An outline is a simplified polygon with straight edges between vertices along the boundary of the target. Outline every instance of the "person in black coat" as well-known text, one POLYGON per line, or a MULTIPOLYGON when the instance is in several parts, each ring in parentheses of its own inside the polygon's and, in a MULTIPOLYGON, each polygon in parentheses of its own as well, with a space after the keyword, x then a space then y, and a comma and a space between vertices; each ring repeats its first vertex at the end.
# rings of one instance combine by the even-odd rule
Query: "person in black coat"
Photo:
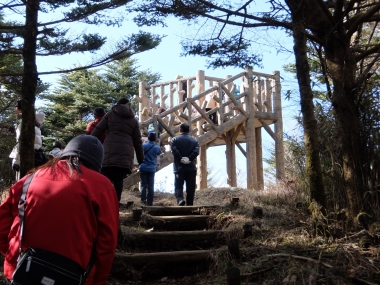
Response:
POLYGON ((170 144, 172 153, 174 157, 173 167, 175 178, 174 187, 175 185, 175 196, 177 200, 177 204, 180 206, 189 205, 193 205, 195 191, 196 185, 196 174, 197 170, 196 163, 196 158, 199 154, 200 147, 198 141, 194 138, 189 135, 189 125, 184 123, 180 125, 180 134, 172 139, 170 144), (186 181, 186 201, 184 200, 183 193, 183 186, 186 181))

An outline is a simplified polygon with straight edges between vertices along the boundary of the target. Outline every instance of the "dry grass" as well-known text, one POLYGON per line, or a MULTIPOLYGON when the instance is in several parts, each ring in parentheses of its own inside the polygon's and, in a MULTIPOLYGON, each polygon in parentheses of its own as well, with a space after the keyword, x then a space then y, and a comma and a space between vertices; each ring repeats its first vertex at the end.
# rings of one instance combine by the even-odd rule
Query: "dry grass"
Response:
MULTIPOLYGON (((343 239, 354 234, 354 231, 342 231, 340 221, 335 221, 330 224, 330 232, 334 232, 333 236, 327 238, 320 236, 314 238, 311 219, 307 209, 306 196, 284 185, 274 185, 269 189, 259 192, 238 188, 212 188, 196 191, 194 205, 225 205, 219 212, 215 213, 217 222, 212 227, 229 231, 223 238, 226 241, 239 237, 240 259, 234 259, 226 252, 220 252, 216 249, 227 248, 225 244, 218 244, 211 248, 208 270, 204 272, 183 277, 169 278, 163 283, 170 284, 226 284, 226 271, 233 266, 239 268, 241 277, 241 284, 351 284, 380 284, 380 269, 379 248, 376 244, 368 248, 361 248, 358 244, 359 237, 343 239), (242 226, 249 222, 253 228, 253 236, 242 238, 242 226), (263 218, 256 218, 252 216, 254 206, 262 207, 263 211, 263 218), (239 197, 239 206, 230 206, 232 197, 239 197)), ((175 199, 173 194, 163 193, 156 193, 154 205, 175 205, 175 199)), ((139 193, 128 192, 123 198, 127 200, 139 201, 139 193)), ((155 280, 146 281, 142 284, 162 284, 159 278, 155 280)), ((138 280, 118 284, 140 284, 138 280)), ((144 226, 139 228, 144 231, 144 226)))
MULTIPOLYGON (((168 268, 161 264, 151 264, 141 268, 135 268, 122 264, 113 266, 113 271, 108 283, 113 285, 128 284, 226 284, 226 271, 234 266, 240 270, 241 284, 303 284, 307 285, 322 284, 380 284, 380 249, 376 242, 368 248, 361 248, 358 244, 359 236, 348 238, 361 229, 342 230, 340 221, 331 222, 329 230, 335 234, 328 238, 320 236, 314 238, 311 220, 307 210, 306 197, 285 185, 273 185, 269 190, 258 192, 237 188, 210 188, 196 192, 194 205, 223 205, 214 214, 217 218, 211 227, 226 230, 226 234, 213 243, 192 245, 178 243, 175 250, 210 249, 210 258, 206 267, 200 265, 194 268, 172 265, 168 268), (226 251, 217 251, 221 249, 227 249, 226 244, 229 240, 239 238, 240 259, 235 259, 226 251), (248 223, 252 225, 252 236, 243 238, 242 226, 248 223), (252 216, 254 206, 261 207, 264 215, 259 219, 252 216), (231 206, 232 197, 239 197, 239 205, 231 206)), ((124 236, 127 240, 130 233, 147 229, 139 222, 131 221, 131 208, 122 208, 120 214, 124 236)), ((154 205, 174 206, 176 201, 173 194, 163 193, 156 193, 154 205)), ((118 249, 130 252, 139 252, 139 247, 143 247, 145 252, 162 250, 169 251, 165 248, 160 248, 148 242, 140 241, 139 246, 118 249)), ((135 206, 140 206, 139 192, 124 191, 121 202, 133 201, 135 206)))

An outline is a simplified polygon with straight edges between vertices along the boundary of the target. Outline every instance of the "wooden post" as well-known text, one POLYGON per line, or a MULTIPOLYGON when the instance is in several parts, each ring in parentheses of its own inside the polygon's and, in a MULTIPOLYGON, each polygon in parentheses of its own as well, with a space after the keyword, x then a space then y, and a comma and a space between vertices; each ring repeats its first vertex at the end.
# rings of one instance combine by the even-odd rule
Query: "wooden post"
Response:
MULTIPOLYGON (((204 145, 200 147, 200 153, 198 157, 197 158, 197 169, 198 167, 196 181, 197 186, 197 190, 204 189, 208 188, 207 187, 207 149, 206 145, 204 145)), ((199 94, 205 91, 205 72, 202 70, 198 70, 198 71, 196 75, 196 85, 197 87, 196 94, 199 94)), ((203 131, 202 126, 203 120, 201 120, 197 122, 198 134, 198 136, 202 135, 203 131)), ((204 99, 204 97, 199 100, 199 106, 202 106, 204 99)))
POLYGON ((238 206, 239 204, 239 197, 232 197, 231 200, 231 205, 234 206, 238 206))
POLYGON ((169 106, 167 107, 172 108, 174 105, 174 94, 176 90, 176 89, 173 85, 175 84, 171 83, 169 85, 169 106))
POLYGON ((224 121, 224 113, 223 100, 221 84, 222 83, 218 82, 218 99, 217 105, 219 108, 217 115, 218 121, 219 126, 223 125, 224 121))
POLYGON ((249 237, 253 235, 252 224, 250 223, 245 223, 243 226, 243 237, 245 238, 249 237))
POLYGON ((282 110, 281 97, 281 93, 280 72, 278 71, 274 71, 275 84, 274 105, 274 112, 277 116, 277 120, 274 124, 275 138, 276 136, 275 145, 276 169, 276 176, 277 180, 282 180, 285 175, 285 161, 284 157, 283 134, 282 110))
POLYGON ((272 93, 271 80, 268 79, 270 78, 266 78, 265 83, 265 94, 266 108, 266 112, 271 113, 273 113, 272 104, 272 93))
POLYGON ((247 188, 253 190, 258 190, 257 183, 256 146, 255 127, 255 106, 253 90, 253 73, 252 69, 247 68, 246 73, 244 79, 244 88, 247 93, 246 110, 249 115, 249 117, 246 122, 246 137, 247 141, 246 145, 247 163, 247 188))
POLYGON ((165 98, 166 100, 165 91, 165 85, 161 85, 160 94, 160 107, 164 108, 165 106, 165 98))
POLYGON ((230 239, 227 244, 228 250, 230 254, 233 259, 240 259, 240 253, 239 244, 239 240, 237 239, 230 239))
POLYGON ((132 210, 132 216, 134 220, 140 220, 142 215, 142 208, 135 208, 133 209, 132 210))
POLYGON ((254 99, 257 104, 257 107, 258 111, 262 112, 262 108, 261 91, 261 78, 262 77, 258 76, 255 82, 256 88, 255 96, 256 98, 254 99))
POLYGON ((256 144, 256 154, 257 154, 256 158, 257 172, 257 176, 258 190, 263 190, 264 188, 264 183, 263 164, 262 145, 262 129, 260 126, 259 128, 255 128, 256 144))
POLYGON ((239 268, 234 267, 229 269, 226 272, 226 279, 227 285, 240 285, 241 283, 241 279, 240 272, 239 268))
POLYGON ((139 121, 142 122, 149 119, 149 111, 150 113, 149 106, 149 99, 147 89, 149 89, 149 88, 146 81, 145 83, 144 81, 139 83, 139 97, 141 102, 139 102, 139 121))
POLYGON ((263 212, 262 207, 254 206, 253 209, 253 218, 262 218, 263 214, 263 212))
POLYGON ((232 129, 225 134, 226 150, 226 157, 227 177, 227 184, 231 187, 235 187, 237 186, 236 165, 235 141, 233 140, 234 136, 234 131, 237 131, 234 129, 232 129))

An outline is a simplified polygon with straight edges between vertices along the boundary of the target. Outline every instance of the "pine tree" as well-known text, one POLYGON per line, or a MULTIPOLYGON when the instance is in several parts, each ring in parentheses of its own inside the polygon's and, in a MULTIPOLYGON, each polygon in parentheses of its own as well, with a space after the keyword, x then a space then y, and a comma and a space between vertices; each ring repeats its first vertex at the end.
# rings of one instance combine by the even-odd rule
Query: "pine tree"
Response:
POLYGON ((41 95, 41 98, 45 100, 47 107, 43 108, 46 117, 44 125, 45 135, 58 139, 66 143, 75 136, 84 133, 88 122, 93 120, 93 110, 97 107, 103 107, 107 112, 121 97, 126 97, 133 103, 133 96, 138 93, 138 86, 140 81, 156 82, 160 77, 159 73, 154 73, 149 70, 139 72, 136 59, 123 59, 107 65, 102 69, 84 70, 76 71, 62 75, 58 82, 58 85, 53 92, 41 95))
MULTIPOLYGON (((89 0, 85 1, 63 0, 14 0, 1 6, 5 18, 20 15, 26 22, 14 21, 8 25, 0 25, 2 50, 2 54, 15 54, 22 55, 23 61, 23 71, 19 73, 0 73, 0 76, 10 75, 15 76, 22 76, 21 92, 22 106, 22 128, 20 140, 21 176, 34 166, 34 136, 35 104, 39 75, 36 60, 36 56, 62 55, 77 52, 83 53, 99 51, 106 42, 106 38, 98 34, 85 32, 88 25, 99 25, 103 24, 108 26, 121 25, 123 18, 115 10, 128 4, 131 0, 111 0, 107 1, 89 0), (71 29, 66 27, 71 23, 81 23, 71 29), (49 16, 50 20, 44 20, 49 16)), ((90 67, 95 67, 112 62, 113 60, 125 58, 155 47, 159 44, 161 38, 147 33, 141 32, 121 39, 119 43, 115 44, 110 52, 86 66, 73 68, 73 70, 84 69, 90 67)), ((44 73, 61 73, 66 71, 60 70, 44 73)))

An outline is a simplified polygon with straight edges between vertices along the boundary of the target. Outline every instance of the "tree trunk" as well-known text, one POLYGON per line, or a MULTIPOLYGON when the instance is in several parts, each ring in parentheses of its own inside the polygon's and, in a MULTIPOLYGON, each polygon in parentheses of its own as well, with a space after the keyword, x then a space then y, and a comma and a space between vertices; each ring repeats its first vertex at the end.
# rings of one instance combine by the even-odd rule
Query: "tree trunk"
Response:
POLYGON ((361 142, 360 129, 360 120, 356 101, 358 95, 355 90, 360 89, 355 86, 356 81, 355 76, 356 64, 349 48, 349 40, 342 40, 342 33, 340 37, 330 37, 329 42, 326 46, 326 51, 327 65, 333 81, 334 89, 332 95, 332 102, 336 115, 342 148, 343 173, 345 184, 345 190, 347 201, 349 219, 352 221, 361 210, 363 205, 363 197, 366 187, 362 177, 362 169, 364 164, 362 160, 364 147, 361 142))
MULTIPOLYGON (((341 11, 327 12, 323 8, 320 1, 314 0, 306 0, 303 5, 306 27, 312 31, 313 35, 319 44, 324 48, 325 54, 321 61, 326 61, 328 71, 326 75, 332 78, 332 82, 334 87, 332 95, 332 103, 338 124, 340 141, 339 142, 342 147, 343 172, 349 219, 352 221, 360 211, 363 205, 363 196, 367 188, 365 183, 362 178, 362 168, 364 164, 362 151, 367 147, 361 143, 360 128, 360 120, 357 105, 361 86, 357 86, 357 79, 356 77, 357 65, 355 58, 354 49, 351 49, 351 32, 357 29, 360 22, 343 20, 333 18, 341 13, 341 11), (350 25, 346 25, 349 21, 350 25)), ((296 4, 300 1, 287 1, 296 4)), ((356 17, 360 17, 359 13, 356 17)))
POLYGON ((36 42, 38 30, 37 28, 38 16, 39 0, 28 0, 26 3, 26 16, 24 34, 23 56, 24 66, 21 90, 22 98, 22 120, 20 140, 19 142, 20 146, 20 177, 23 177, 28 171, 34 167, 34 151, 35 129, 34 131, 35 123, 35 107, 34 109, 36 91, 38 78, 36 62, 36 42))
POLYGON ((313 96, 310 79, 310 67, 308 63, 305 28, 302 20, 304 16, 300 7, 299 1, 287 1, 292 13, 293 27, 294 49, 296 62, 297 76, 299 87, 301 103, 301 110, 303 117, 303 121, 306 155, 306 172, 307 172, 310 185, 310 191, 311 199, 314 199, 326 211, 327 206, 325 190, 319 154, 319 145, 317 129, 317 123, 314 112, 313 96))

